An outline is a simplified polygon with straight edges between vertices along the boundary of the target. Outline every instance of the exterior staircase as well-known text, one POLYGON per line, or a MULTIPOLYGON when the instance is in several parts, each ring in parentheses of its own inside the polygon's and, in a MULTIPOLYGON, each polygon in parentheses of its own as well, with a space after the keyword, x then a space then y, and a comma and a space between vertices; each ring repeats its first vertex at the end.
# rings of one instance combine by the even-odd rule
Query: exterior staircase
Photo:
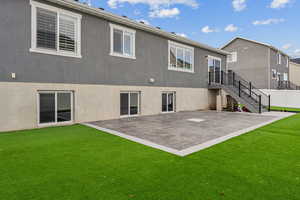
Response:
POLYGON ((270 95, 268 95, 263 92, 255 87, 251 82, 247 81, 237 74, 232 71, 225 72, 222 71, 218 72, 209 72, 209 82, 208 89, 222 89, 233 98, 238 102, 242 104, 250 111, 254 113, 259 113, 266 112, 270 111, 270 95))

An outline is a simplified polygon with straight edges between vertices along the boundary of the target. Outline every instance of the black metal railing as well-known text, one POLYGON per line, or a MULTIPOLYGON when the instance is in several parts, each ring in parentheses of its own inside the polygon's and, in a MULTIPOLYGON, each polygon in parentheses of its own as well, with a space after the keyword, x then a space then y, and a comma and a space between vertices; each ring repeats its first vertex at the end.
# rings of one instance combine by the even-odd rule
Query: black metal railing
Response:
POLYGON ((293 90, 300 90, 300 86, 293 83, 294 82, 288 81, 278 81, 278 87, 276 88, 280 89, 293 90))
POLYGON ((222 71, 218 72, 209 72, 209 85, 212 86, 221 86, 221 85, 230 87, 231 91, 235 92, 238 96, 242 98, 247 102, 258 109, 259 113, 261 113, 263 108, 269 111, 270 111, 270 95, 268 95, 263 92, 252 84, 252 82, 246 80, 236 73, 232 71, 224 72, 225 71, 222 71))

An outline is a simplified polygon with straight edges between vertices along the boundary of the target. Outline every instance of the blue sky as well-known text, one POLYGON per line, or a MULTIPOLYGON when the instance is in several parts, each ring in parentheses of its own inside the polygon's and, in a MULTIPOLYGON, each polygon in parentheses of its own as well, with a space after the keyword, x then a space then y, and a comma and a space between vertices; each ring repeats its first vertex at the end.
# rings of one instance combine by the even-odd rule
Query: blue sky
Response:
POLYGON ((189 38, 215 47, 219 47, 238 35, 239 36, 271 44, 284 51, 294 57, 300 57, 300 29, 299 25, 300 17, 300 4, 299 0, 80 0, 83 1, 91 1, 93 7, 101 7, 110 12, 120 15, 125 15, 131 19, 140 20, 144 20, 153 26, 158 26, 167 31, 182 34, 189 38))

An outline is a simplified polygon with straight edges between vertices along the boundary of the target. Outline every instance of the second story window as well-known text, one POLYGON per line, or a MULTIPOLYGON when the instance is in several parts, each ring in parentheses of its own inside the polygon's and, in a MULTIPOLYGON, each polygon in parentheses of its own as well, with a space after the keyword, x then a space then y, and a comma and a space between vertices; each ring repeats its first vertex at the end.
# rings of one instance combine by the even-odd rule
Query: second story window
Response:
POLYGON ((43 4, 33 1, 31 1, 32 9, 32 42, 30 51, 34 52, 66 56, 77 57, 81 57, 81 49, 80 45, 81 41, 81 15, 76 14, 71 12, 54 7, 43 4))
POLYGON ((237 52, 231 52, 230 55, 227 56, 227 61, 228 63, 237 62, 237 52))
POLYGON ((169 41, 169 62, 168 69, 171 70, 181 71, 185 72, 189 72, 193 73, 194 71, 194 48, 190 47, 184 45, 169 41))
POLYGON ((117 25, 111 24, 110 23, 111 31, 111 55, 116 56, 125 57, 135 59, 135 34, 136 32, 134 30, 122 27, 117 25))
POLYGON ((277 53, 277 64, 281 65, 279 64, 281 64, 281 60, 282 58, 280 53, 277 53))

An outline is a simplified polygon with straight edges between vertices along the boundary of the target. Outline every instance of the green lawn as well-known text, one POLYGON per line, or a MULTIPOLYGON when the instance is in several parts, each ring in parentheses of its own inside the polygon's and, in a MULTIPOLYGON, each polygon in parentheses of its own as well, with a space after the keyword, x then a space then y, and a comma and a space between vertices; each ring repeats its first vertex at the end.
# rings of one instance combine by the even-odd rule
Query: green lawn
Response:
POLYGON ((300 112, 300 108, 291 108, 285 107, 271 106, 271 110, 274 111, 280 111, 295 112, 300 112))
POLYGON ((300 114, 299 114, 264 127, 228 141, 185 157, 180 157, 148 147, 80 125, 65 127, 48 128, 37 130, 22 131, 5 134, 0 134, 0 200, 123 200, 127 199, 148 200, 215 200, 219 199, 238 200, 291 200, 300 199, 300 114))

